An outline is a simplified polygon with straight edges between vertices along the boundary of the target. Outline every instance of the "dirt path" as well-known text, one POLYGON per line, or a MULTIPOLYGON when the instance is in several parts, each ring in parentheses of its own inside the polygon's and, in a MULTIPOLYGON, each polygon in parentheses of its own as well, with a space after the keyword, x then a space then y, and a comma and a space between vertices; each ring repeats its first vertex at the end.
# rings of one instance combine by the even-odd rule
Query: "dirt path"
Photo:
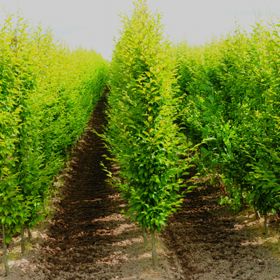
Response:
POLYGON ((170 224, 164 234, 165 241, 169 248, 176 252, 184 272, 184 279, 189 280, 274 280, 280 280, 280 264, 264 246, 260 244, 255 234, 250 234, 250 231, 244 225, 244 218, 242 223, 239 223, 233 215, 223 207, 218 205, 217 201, 220 194, 216 189, 210 187, 206 188, 199 188, 189 195, 185 201, 183 209, 171 220, 170 224))

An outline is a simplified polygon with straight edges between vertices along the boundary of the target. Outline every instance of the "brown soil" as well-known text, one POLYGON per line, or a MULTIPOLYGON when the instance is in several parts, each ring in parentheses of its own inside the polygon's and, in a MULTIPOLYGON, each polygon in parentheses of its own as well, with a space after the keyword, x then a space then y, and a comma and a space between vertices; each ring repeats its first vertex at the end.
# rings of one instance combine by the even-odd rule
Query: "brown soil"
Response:
POLYGON ((37 238, 41 243, 33 248, 25 258, 9 261, 12 268, 11 273, 5 280, 31 279, 36 280, 66 280, 87 279, 100 280, 113 279, 132 280, 136 279, 155 280, 171 280, 175 279, 198 280, 228 280, 232 279, 249 280, 280 280, 280 263, 245 225, 244 219, 240 221, 217 203, 218 191, 214 188, 198 188, 186 199, 181 211, 171 219, 169 225, 165 231, 158 239, 159 263, 155 269, 152 265, 150 244, 144 246, 141 231, 122 214, 124 204, 117 193, 106 181, 106 175, 100 165, 106 150, 100 137, 93 133, 93 128, 101 134, 104 123, 104 98, 97 105, 87 130, 85 134, 74 151, 69 170, 64 176, 64 186, 56 210, 45 231, 40 230, 37 238))
POLYGON ((170 250, 175 251, 179 259, 183 269, 184 279, 189 280, 229 280, 233 279, 244 280, 280 280, 280 261, 276 256, 272 256, 271 243, 268 249, 264 244, 268 239, 263 236, 262 229, 259 231, 260 223, 255 221, 254 214, 247 213, 247 215, 236 216, 229 212, 226 207, 220 206, 217 202, 220 195, 219 190, 212 187, 200 187, 190 194, 185 201, 183 209, 172 219, 166 231, 164 232, 165 242, 170 250))

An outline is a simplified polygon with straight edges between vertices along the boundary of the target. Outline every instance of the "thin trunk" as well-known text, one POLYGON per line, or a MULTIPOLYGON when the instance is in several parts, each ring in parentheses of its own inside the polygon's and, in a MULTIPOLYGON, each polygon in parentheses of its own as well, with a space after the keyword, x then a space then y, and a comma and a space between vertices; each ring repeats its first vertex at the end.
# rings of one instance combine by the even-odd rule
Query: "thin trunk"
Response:
POLYGON ((246 205, 243 194, 243 189, 245 188, 241 187, 240 188, 240 203, 241 205, 240 210, 244 209, 245 203, 246 205))
POLYGON ((25 241, 24 230, 24 226, 22 226, 21 233, 21 254, 24 255, 25 251, 25 241))
POLYGON ((28 237, 28 241, 30 242, 32 238, 32 233, 29 227, 27 227, 28 237))
POLYGON ((268 217, 266 213, 264 216, 264 226, 265 236, 267 237, 269 233, 268 224, 268 217))
POLYGON ((146 230, 143 228, 142 233, 143 234, 144 246, 147 246, 148 243, 147 234, 146 230))
POLYGON ((260 220, 260 216, 261 218, 259 211, 255 210, 255 214, 256 220, 260 220))
POLYGON ((6 237, 5 227, 2 223, 2 227, 3 243, 2 241, 3 245, 3 261, 5 273, 5 275, 6 277, 9 273, 8 256, 8 254, 7 245, 5 241, 6 237))
POLYGON ((157 265, 158 255, 157 257, 156 242, 156 236, 154 230, 151 234, 152 240, 152 257, 153 265, 155 266, 157 265))

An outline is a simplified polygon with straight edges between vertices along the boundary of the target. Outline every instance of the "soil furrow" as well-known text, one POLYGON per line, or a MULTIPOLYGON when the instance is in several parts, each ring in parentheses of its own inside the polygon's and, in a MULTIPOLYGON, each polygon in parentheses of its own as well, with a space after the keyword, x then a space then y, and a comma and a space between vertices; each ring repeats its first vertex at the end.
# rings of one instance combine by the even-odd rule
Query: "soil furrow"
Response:
POLYGON ((184 272, 184 276, 186 280, 231 280, 235 279, 242 280, 280 280, 280 263, 272 255, 267 248, 257 243, 254 235, 250 234, 249 230, 244 227, 238 227, 238 222, 233 214, 225 207, 218 204, 218 199, 220 196, 219 190, 212 187, 200 187, 190 194, 186 200, 181 211, 172 218, 168 227, 164 234, 165 242, 171 250, 175 251, 179 259, 184 272))
POLYGON ((65 176, 65 183, 62 189, 61 199, 59 203, 41 244, 38 249, 32 252, 31 260, 18 270, 13 269, 9 279, 59 280, 66 279, 91 279, 95 280, 118 279, 143 279, 147 280, 174 279, 182 279, 176 264, 176 258, 168 252, 159 241, 159 248, 160 260, 157 268, 153 270, 150 245, 145 247, 139 228, 128 220, 125 216, 121 214, 124 204, 116 191, 106 181, 106 174, 102 169, 100 165, 106 150, 102 140, 93 130, 102 133, 105 120, 104 110, 105 106, 104 97, 97 105, 90 121, 88 129, 74 151, 69 172, 65 176))

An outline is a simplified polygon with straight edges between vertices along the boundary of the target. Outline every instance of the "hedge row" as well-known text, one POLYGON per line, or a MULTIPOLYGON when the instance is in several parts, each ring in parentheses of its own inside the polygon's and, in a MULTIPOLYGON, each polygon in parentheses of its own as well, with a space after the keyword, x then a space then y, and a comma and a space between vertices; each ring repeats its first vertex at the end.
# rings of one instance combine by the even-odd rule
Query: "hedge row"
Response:
POLYGON ((266 26, 258 24, 251 33, 237 31, 223 40, 212 43, 200 48, 191 48, 185 45, 177 46, 177 62, 180 88, 183 101, 180 118, 187 135, 192 139, 193 145, 198 143, 205 142, 201 147, 197 163, 201 174, 211 174, 220 181, 221 185, 224 189, 224 196, 221 202, 228 203, 235 209, 240 209, 245 205, 251 205, 263 215, 280 211, 280 76, 280 38, 279 25, 266 26))
POLYGON ((105 137, 110 151, 120 169, 118 176, 119 180, 117 184, 128 205, 128 215, 146 231, 150 231, 153 238, 155 232, 162 229, 171 213, 175 212, 181 202, 182 195, 179 190, 183 181, 179 177, 188 164, 184 161, 185 147, 185 138, 175 123, 177 112, 177 102, 176 93, 178 89, 175 73, 175 61, 172 57, 172 50, 168 42, 163 38, 162 29, 159 18, 151 14, 147 7, 146 1, 135 1, 135 9, 131 18, 125 18, 123 31, 114 51, 111 68, 110 85, 111 90, 108 101, 108 125, 105 137))
POLYGON ((101 94, 107 79, 107 64, 101 56, 95 53, 82 50, 72 52, 53 41, 51 34, 42 32, 40 28, 33 30, 21 19, 8 18, 1 28, 0 33, 0 221, 5 244, 9 243, 12 237, 24 228, 33 226, 44 214, 44 205, 50 193, 50 187, 54 178, 62 168, 66 158, 67 152, 83 131, 86 125, 93 107, 99 98, 101 94))

